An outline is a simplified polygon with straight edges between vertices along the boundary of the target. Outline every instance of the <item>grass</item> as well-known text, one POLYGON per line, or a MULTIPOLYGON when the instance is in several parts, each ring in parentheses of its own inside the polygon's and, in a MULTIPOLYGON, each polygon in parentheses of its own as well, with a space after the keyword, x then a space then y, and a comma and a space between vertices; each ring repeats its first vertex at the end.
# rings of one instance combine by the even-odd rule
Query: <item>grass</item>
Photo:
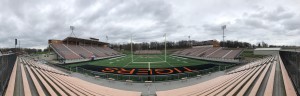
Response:
MULTIPOLYGON (((194 59, 180 57, 172 56, 168 55, 166 59, 167 59, 167 62, 160 62, 161 61, 165 61, 164 55, 134 55, 133 57, 133 61, 136 62, 158 62, 160 63, 150 63, 151 68, 161 68, 176 67, 187 66, 191 66, 205 64, 222 64, 220 63, 212 62, 194 59)), ((93 61, 87 62, 78 63, 67 65, 65 66, 70 67, 74 67, 87 64, 92 65, 100 66, 113 67, 133 68, 148 68, 148 63, 132 63, 131 60, 131 55, 125 55, 125 56, 107 59, 93 61)))
MULTIPOLYGON (((151 68, 162 68, 179 67, 188 66, 193 67, 197 65, 210 64, 214 64, 219 65, 221 66, 215 66, 215 67, 199 71, 200 73, 196 72, 186 73, 174 75, 152 75, 156 77, 150 78, 152 82, 153 81, 158 81, 173 80, 177 80, 186 76, 193 77, 199 74, 204 75, 210 73, 208 72, 213 72, 226 69, 231 67, 235 64, 221 63, 209 61, 206 61, 195 59, 180 57, 168 55, 166 59, 167 59, 167 62, 159 62, 160 61, 164 61, 164 55, 134 55, 133 60, 134 58, 134 62, 158 62, 160 63, 150 63, 151 68)), ((149 79, 149 78, 144 75, 126 75, 122 74, 106 73, 101 73, 99 69, 99 73, 95 72, 88 69, 83 70, 82 68, 79 68, 79 72, 75 67, 83 65, 92 65, 110 67, 134 68, 148 68, 148 63, 132 63, 131 60, 132 60, 131 55, 125 55, 125 56, 107 59, 93 61, 78 63, 61 66, 62 67, 67 68, 73 71, 92 76, 99 76, 102 78, 113 78, 117 80, 132 80, 136 82, 142 82, 149 79)))
POLYGON ((253 51, 243 51, 241 55, 240 56, 240 57, 245 58, 261 58, 265 56, 261 55, 255 55, 254 56, 253 51))
POLYGON ((37 53, 33 53, 36 54, 46 54, 50 52, 35 52, 37 53))

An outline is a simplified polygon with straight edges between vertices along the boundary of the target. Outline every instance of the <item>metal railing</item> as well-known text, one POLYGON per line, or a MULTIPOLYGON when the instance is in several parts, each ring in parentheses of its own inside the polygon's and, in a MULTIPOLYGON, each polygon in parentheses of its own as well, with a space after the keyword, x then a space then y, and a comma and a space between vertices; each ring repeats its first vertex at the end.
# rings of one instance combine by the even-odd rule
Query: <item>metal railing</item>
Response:
POLYGON ((158 75, 130 75, 120 74, 108 73, 96 71, 89 70, 79 67, 69 67, 61 65, 55 65, 69 70, 71 71, 69 72, 77 72, 83 74, 87 76, 91 76, 96 77, 96 76, 103 79, 111 79, 113 78, 114 80, 121 81, 131 80, 134 82, 138 83, 142 83, 146 81, 159 82, 171 81, 176 80, 180 80, 183 78, 191 78, 199 76, 209 75, 214 72, 221 71, 223 71, 236 65, 230 65, 224 66, 226 65, 220 66, 216 66, 208 69, 202 70, 194 70, 191 72, 187 72, 174 74, 158 75))
POLYGON ((5 89, 7 86, 10 76, 12 72, 13 67, 15 63, 16 59, 17 56, 14 54, 4 54, 0 56, 0 96, 2 96, 5 90, 5 89))
POLYGON ((298 92, 299 95, 300 93, 300 52, 283 51, 282 51, 280 51, 280 55, 285 66, 290 78, 291 78, 291 79, 293 83, 293 84, 298 92))

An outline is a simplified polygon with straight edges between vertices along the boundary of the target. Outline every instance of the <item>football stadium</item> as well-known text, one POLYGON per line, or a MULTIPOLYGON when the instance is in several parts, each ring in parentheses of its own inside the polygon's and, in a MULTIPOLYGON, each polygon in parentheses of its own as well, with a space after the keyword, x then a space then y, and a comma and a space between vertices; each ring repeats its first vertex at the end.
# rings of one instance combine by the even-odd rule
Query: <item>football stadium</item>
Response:
MULTIPOLYGON (((3 47, 6 44, 1 44, 0 49, 0 95, 3 96, 300 96, 300 52, 300 48, 295 35, 281 35, 277 38, 272 37, 270 38, 277 42, 265 41, 254 44, 255 40, 244 38, 253 38, 259 40, 266 40, 264 38, 269 38, 274 35, 264 35, 260 37, 256 34, 266 34, 269 32, 261 33, 255 33, 245 36, 231 30, 245 31, 238 28, 243 25, 236 24, 240 19, 230 23, 223 21, 214 27, 211 27, 206 30, 197 27, 197 31, 207 31, 190 35, 186 35, 190 29, 186 30, 180 26, 176 26, 176 31, 169 29, 164 30, 156 29, 161 27, 174 28, 167 25, 159 25, 167 21, 152 23, 160 26, 158 27, 149 27, 149 29, 139 29, 136 27, 145 26, 149 23, 146 19, 141 23, 136 24, 133 21, 129 24, 125 22, 120 22, 120 18, 125 18, 132 15, 118 15, 127 13, 117 11, 130 6, 139 6, 136 8, 141 8, 141 12, 154 10, 143 7, 154 2, 134 1, 133 5, 126 5, 123 0, 124 5, 111 9, 107 14, 117 14, 119 20, 113 21, 114 27, 110 26, 106 32, 102 32, 102 28, 109 26, 109 24, 99 26, 94 22, 105 22, 117 18, 112 16, 107 19, 106 17, 95 19, 102 16, 98 15, 91 17, 84 17, 92 14, 98 8, 102 10, 110 9, 109 4, 115 4, 110 1, 99 1, 93 8, 75 18, 58 19, 60 15, 49 15, 48 17, 54 16, 58 20, 52 19, 56 22, 62 20, 63 22, 52 27, 41 30, 46 26, 51 26, 52 24, 43 26, 39 25, 41 29, 31 26, 30 34, 15 33, 19 35, 13 39, 13 46, 3 47), (208 30, 217 30, 219 35, 216 37, 208 30), (285 38, 295 39, 295 42, 278 38, 286 36, 285 38), (44 51, 37 47, 31 48, 30 46, 43 45, 44 51), (58 31, 63 31, 66 33, 51 33, 51 30, 58 31), (117 24, 121 24, 123 29, 117 30, 117 24), (32 31, 46 31, 38 34, 32 31), (88 21, 87 25, 80 25, 88 21), (94 32, 87 32, 94 28, 94 32), (83 21, 88 18, 92 20, 83 21), (74 20, 79 18, 81 21, 74 20), (134 23, 132 29, 131 23, 134 23), (236 35, 238 40, 234 39, 236 35), (184 33, 177 32, 184 31, 184 33)), ((157 6, 161 6, 160 10, 151 13, 155 15, 166 14, 168 8, 162 7, 161 3, 170 3, 171 8, 177 7, 169 2, 154 1, 157 6)), ((280 7, 274 12, 280 14, 285 14, 278 11, 285 11, 280 7)), ((274 17, 276 22, 282 23, 284 19, 279 19, 274 17)), ((65 11, 59 14, 71 14, 73 11, 65 11)), ((83 2, 78 2, 79 5, 84 6, 83 2)), ((174 16, 178 19, 189 19, 174 16)), ((196 26, 189 26, 185 28, 193 28, 196 26)), ((192 1, 187 1, 192 6, 192 1)), ((41 12, 49 12, 46 9, 41 12)), ((146 17, 150 18, 150 12, 146 17)), ((137 21, 140 17, 134 17, 137 21)), ((204 24, 202 27, 209 26, 204 24)), ((52 8, 59 12, 58 9, 52 8)), ((267 19, 266 15, 263 20, 267 19)), ((14 30, 13 26, 10 30, 14 30)))
POLYGON ((7 69, 3 71, 11 75, 1 75, 6 77, 6 88, 3 94, 7 96, 16 95, 97 95, 114 95, 139 96, 143 95, 174 96, 225 95, 231 96, 234 95, 240 96, 245 95, 274 95, 278 93, 279 96, 294 96, 298 95, 295 81, 300 80, 296 77, 290 77, 295 75, 295 73, 291 73, 286 69, 295 70, 294 72, 299 72, 298 69, 292 66, 298 66, 297 60, 292 56, 297 56, 299 52, 291 51, 278 51, 262 56, 258 56, 255 60, 247 62, 242 61, 241 57, 245 54, 247 49, 239 48, 232 48, 220 47, 220 43, 216 40, 202 41, 207 43, 202 46, 192 46, 192 48, 186 48, 178 50, 166 49, 160 50, 151 50, 148 48, 140 50, 140 48, 134 49, 131 41, 131 50, 121 51, 117 51, 108 47, 109 43, 100 41, 94 38, 86 39, 75 37, 68 37, 63 40, 48 40, 50 50, 48 56, 40 57, 18 53, 18 54, 12 52, 1 55, 1 62, 7 69), (161 87, 156 89, 150 89, 155 87, 161 87))

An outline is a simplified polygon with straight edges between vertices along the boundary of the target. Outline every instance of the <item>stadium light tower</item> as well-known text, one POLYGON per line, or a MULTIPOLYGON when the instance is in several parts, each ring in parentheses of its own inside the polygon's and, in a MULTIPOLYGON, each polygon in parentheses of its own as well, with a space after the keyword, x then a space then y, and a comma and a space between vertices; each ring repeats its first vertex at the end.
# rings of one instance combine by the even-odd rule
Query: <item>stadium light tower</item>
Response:
POLYGON ((188 37, 190 46, 192 47, 192 42, 190 38, 190 34, 188 37))
POLYGON ((71 38, 72 34, 75 38, 76 37, 74 32, 72 32, 76 29, 75 28, 74 26, 70 26, 70 28, 72 31, 70 35, 71 38))
POLYGON ((224 30, 226 29, 226 25, 224 25, 221 27, 223 31, 223 47, 225 47, 225 40, 224 37, 225 39, 224 30))

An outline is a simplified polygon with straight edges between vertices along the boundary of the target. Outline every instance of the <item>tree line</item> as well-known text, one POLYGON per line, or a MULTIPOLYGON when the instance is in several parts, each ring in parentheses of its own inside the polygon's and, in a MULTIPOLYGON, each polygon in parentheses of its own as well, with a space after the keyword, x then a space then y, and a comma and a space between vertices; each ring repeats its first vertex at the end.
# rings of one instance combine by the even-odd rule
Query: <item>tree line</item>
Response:
MULTIPOLYGON (((169 49, 179 49, 190 48, 193 46, 197 46, 212 45, 213 41, 211 40, 205 41, 187 40, 182 40, 180 41, 175 42, 173 41, 166 41, 166 48, 169 49)), ((140 43, 133 43, 132 45, 132 49, 135 50, 163 50, 165 47, 165 42, 144 42, 140 43)), ((261 45, 257 45, 246 42, 243 42, 237 41, 228 40, 224 42, 219 42, 220 46, 220 47, 237 48, 251 48, 262 47, 261 45)), ((125 44, 110 44, 110 47, 114 49, 132 50, 131 49, 131 44, 129 43, 125 44)), ((266 44, 265 42, 264 44, 266 44)))
POLYGON ((42 50, 44 49, 29 48, 2 48, 0 49, 2 53, 8 53, 12 52, 13 53, 17 52, 22 53, 26 53, 30 54, 37 53, 46 52, 46 49, 42 50))
MULTIPOLYGON (((229 40, 228 40, 224 42, 223 41, 219 42, 220 46, 220 47, 235 48, 258 48, 277 47, 285 47, 287 48, 296 47, 298 46, 274 45, 270 45, 265 42, 259 42, 255 44, 252 44, 248 42, 244 42, 229 40)), ((179 41, 166 41, 166 48, 169 49, 179 49, 192 48, 192 46, 197 46, 212 45, 212 40, 203 41, 189 40, 183 40, 179 41)), ((132 44, 133 50, 164 50, 165 48, 165 42, 143 42, 141 43, 134 43, 132 44)), ((14 52, 24 52, 30 54, 35 53, 39 53, 51 51, 53 50, 48 46, 44 49, 28 48, 1 48, 0 51, 3 53, 8 53, 9 51, 14 52)), ((110 44, 109 47, 113 49, 120 50, 131 50, 131 45, 130 43, 127 43, 123 44, 110 44)))

